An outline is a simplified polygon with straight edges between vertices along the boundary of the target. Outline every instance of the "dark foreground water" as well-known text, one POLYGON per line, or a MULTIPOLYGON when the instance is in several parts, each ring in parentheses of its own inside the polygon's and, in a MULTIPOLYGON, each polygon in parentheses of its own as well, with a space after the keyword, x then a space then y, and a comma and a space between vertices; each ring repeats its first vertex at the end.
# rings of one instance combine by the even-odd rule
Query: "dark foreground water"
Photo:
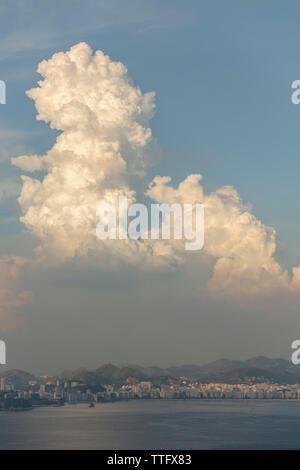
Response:
POLYGON ((300 402, 261 400, 136 400, 134 401, 100 404, 90 409, 84 404, 54 408, 47 407, 25 412, 0 412, 0 449, 300 449, 300 402))

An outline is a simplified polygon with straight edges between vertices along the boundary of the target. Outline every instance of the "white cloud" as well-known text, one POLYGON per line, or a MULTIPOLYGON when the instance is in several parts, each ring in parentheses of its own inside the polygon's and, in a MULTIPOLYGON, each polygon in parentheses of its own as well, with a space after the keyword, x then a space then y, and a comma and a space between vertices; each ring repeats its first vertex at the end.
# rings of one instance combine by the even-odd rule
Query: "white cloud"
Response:
POLYGON ((215 259, 213 275, 208 284, 209 289, 215 294, 226 294, 233 295, 237 293, 250 295, 269 290, 292 287, 287 273, 274 258, 276 247, 276 234, 274 229, 266 226, 251 213, 248 207, 244 205, 237 191, 232 186, 224 186, 206 196, 200 183, 201 175, 191 175, 175 189, 170 184, 170 178, 155 178, 148 191, 148 195, 160 202, 194 203, 199 202, 203 203, 205 208, 205 251, 215 259))
MULTIPOLYGON (((19 202, 23 212, 22 222, 39 240, 39 256, 47 258, 48 262, 63 262, 68 259, 91 254, 98 257, 104 265, 118 263, 130 263, 145 267, 154 265, 184 263, 186 256, 183 243, 177 242, 98 241, 95 234, 97 204, 103 201, 112 202, 121 194, 127 195, 130 202, 137 198, 133 182, 144 176, 147 166, 156 160, 156 149, 149 124, 154 112, 154 93, 143 93, 133 85, 123 64, 114 62, 100 51, 94 54, 86 43, 80 43, 65 53, 57 53, 50 60, 41 62, 38 69, 43 78, 38 87, 29 91, 28 96, 34 100, 38 113, 37 118, 48 122, 52 128, 62 131, 53 147, 43 156, 22 156, 11 161, 25 172, 46 169, 48 173, 42 181, 23 175, 23 187, 19 202)), ((236 190, 229 186, 225 186, 208 195, 204 194, 200 175, 190 175, 176 188, 171 186, 169 177, 155 177, 146 194, 158 202, 205 203, 205 251, 215 260, 213 275, 208 284, 210 292, 229 295, 257 293, 277 289, 296 289, 300 282, 300 268, 294 269, 294 280, 289 279, 288 274, 274 258, 276 247, 275 230, 266 226, 256 218, 244 204, 236 190)))
POLYGON ((42 182, 23 175, 23 187, 19 202, 24 214, 21 220, 25 225, 41 242, 39 252, 41 256, 46 255, 53 260, 65 260, 78 255, 86 255, 92 250, 102 253, 102 257, 113 262, 113 255, 135 264, 138 259, 150 258, 157 263, 152 251, 163 250, 170 252, 170 248, 154 247, 129 240, 120 244, 109 241, 100 243, 96 236, 95 228, 97 223, 96 206, 102 201, 114 201, 121 194, 127 195, 129 201, 135 201, 135 192, 130 186, 129 182, 134 176, 137 180, 144 176, 147 166, 157 159, 158 150, 148 123, 154 112, 154 93, 143 94, 140 89, 133 85, 123 64, 112 61, 99 50, 93 56, 88 44, 80 43, 66 53, 55 54, 49 61, 43 61, 37 69, 44 79, 39 82, 39 87, 29 91, 28 95, 34 100, 38 113, 38 118, 50 123, 51 127, 62 131, 52 149, 44 156, 23 156, 12 159, 13 164, 25 171, 33 171, 45 168, 48 172, 42 182))
POLYGON ((43 170, 47 168, 46 161, 46 159, 41 156, 36 155, 33 155, 29 156, 20 156, 16 158, 14 157, 11 158, 11 162, 17 167, 27 172, 32 172, 39 171, 43 170))

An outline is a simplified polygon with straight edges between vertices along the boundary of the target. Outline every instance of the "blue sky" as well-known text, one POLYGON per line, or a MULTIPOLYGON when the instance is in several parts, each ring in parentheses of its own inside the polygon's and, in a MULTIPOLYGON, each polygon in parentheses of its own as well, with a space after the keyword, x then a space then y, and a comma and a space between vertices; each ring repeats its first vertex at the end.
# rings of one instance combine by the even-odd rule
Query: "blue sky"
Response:
MULTIPOLYGON (((133 1, 112 2, 86 1, 44 2, 29 1, 25 3, 12 1, 1 7, 0 75, 7 83, 7 105, 0 108, 0 121, 4 130, 12 130, 18 134, 18 139, 9 139, 4 146, 1 168, 2 178, 17 178, 18 171, 10 167, 9 157, 22 149, 37 153, 48 150, 57 135, 44 123, 36 122, 34 105, 25 95, 25 91, 35 85, 38 76, 35 71, 38 63, 59 50, 65 50, 77 42, 86 41, 95 49, 101 49, 115 60, 120 60, 126 64, 134 81, 144 91, 156 91, 157 111, 151 125, 163 151, 163 160, 158 167, 153 168, 153 174, 170 174, 176 183, 192 171, 204 174, 204 186, 209 190, 224 184, 234 184, 246 202, 252 203, 254 213, 267 224, 276 228, 284 249, 280 250, 279 257, 289 264, 300 257, 298 238, 300 232, 299 213, 299 164, 300 142, 298 130, 300 121, 300 108, 291 104, 291 82, 300 77, 300 65, 298 47, 300 36, 298 25, 300 5, 292 0, 282 7, 282 2, 255 1, 247 4, 231 0, 225 3, 218 1, 133 1)), ((3 227, 4 231, 17 230, 19 226, 12 222, 11 228, 3 227)))
MULTIPOLYGON (((84 40, 95 50, 100 49, 114 60, 119 60, 126 65, 133 80, 144 92, 156 91, 156 114, 152 121, 152 128, 162 150, 163 160, 148 172, 149 181, 156 175, 170 175, 176 184, 192 173, 202 173, 205 190, 209 192, 223 185, 233 185, 260 220, 276 229, 279 241, 277 257, 286 268, 300 264, 300 190, 298 182, 300 173, 300 107, 291 103, 291 83, 300 77, 300 5, 298 1, 256 0, 245 2, 230 0, 181 1, 177 0, 112 0, 108 1, 74 0, 43 2, 35 0, 21 1, 11 0, 0 5, 0 79, 7 83, 7 105, 0 105, 0 189, 19 184, 20 171, 10 165, 10 158, 23 154, 43 154, 54 144, 57 134, 45 122, 37 121, 33 102, 25 95, 26 90, 36 86, 39 76, 36 72, 37 65, 58 51, 64 51, 84 40)), ((226 352, 235 356, 244 347, 242 337, 231 350, 232 334, 243 330, 260 331, 249 349, 248 354, 267 338, 264 352, 271 353, 273 336, 278 339, 284 321, 275 315, 274 332, 268 336, 270 313, 262 319, 257 311, 252 320, 238 317, 237 308, 225 305, 228 318, 220 320, 226 339, 217 336, 221 344, 217 352, 205 342, 207 350, 206 359, 214 359, 226 352)), ((18 208, 15 202, 17 195, 12 191, 10 198, 0 197, 0 222, 1 252, 16 249, 10 240, 26 229, 17 220, 18 208)), ((223 307, 207 305, 202 322, 195 319, 197 308, 192 300, 190 318, 192 329, 203 328, 203 337, 212 338, 223 307)), ((63 322, 68 325, 68 316, 73 307, 60 290, 57 297, 67 312, 63 322)), ((47 299, 55 296, 52 283, 48 290, 38 276, 35 281, 47 299)), ((140 355, 146 361, 159 362, 159 352, 168 351, 168 340, 154 356, 140 355)), ((50 326, 39 318, 35 307, 31 323, 41 329, 50 326)), ((183 345, 180 352, 187 362, 196 357, 196 346, 184 354, 183 345)), ((26 339, 34 341, 38 349, 41 340, 38 330, 26 339)), ((288 332, 284 344, 278 348, 278 354, 284 355, 290 339, 288 332)), ((299 323, 298 318, 291 312, 291 332, 299 323)), ((106 337, 114 329, 107 316, 106 337)), ((36 303, 39 308, 45 302, 39 292, 36 303)), ((132 312, 139 332, 144 326, 132 312)), ((118 360, 124 355, 120 347, 120 354, 106 358, 118 360)), ((68 339, 61 337, 61 351, 68 339)), ((12 338, 12 343, 17 348, 19 338, 12 338)), ((170 316, 164 318, 166 332, 170 316)), ((186 331, 185 345, 191 332, 186 331)), ((166 339, 161 332, 161 345, 166 339)), ((25 338, 20 347, 27 347, 25 338)), ((151 289, 145 296, 151 299, 151 289)), ((52 310, 48 302, 45 311, 52 310)), ((57 305, 56 318, 61 307, 57 305)), ((86 339, 92 331, 86 330, 86 339)), ((51 353, 48 345, 49 365, 51 353)), ((147 328, 152 327, 147 318, 147 328)), ((129 311, 132 306, 127 298, 129 311)), ((65 296, 70 292, 65 287, 65 296)))

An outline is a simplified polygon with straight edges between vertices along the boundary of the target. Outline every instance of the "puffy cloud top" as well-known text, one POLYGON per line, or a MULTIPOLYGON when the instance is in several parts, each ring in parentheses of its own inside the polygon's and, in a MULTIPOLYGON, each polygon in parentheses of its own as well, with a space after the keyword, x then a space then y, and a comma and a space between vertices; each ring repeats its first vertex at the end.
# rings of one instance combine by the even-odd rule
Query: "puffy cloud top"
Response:
POLYGON ((50 60, 41 62, 37 70, 43 77, 38 87, 28 91, 28 96, 34 100, 38 113, 37 119, 48 121, 51 127, 62 131, 55 144, 45 156, 34 155, 12 158, 12 163, 27 173, 45 169, 47 173, 42 181, 23 175, 23 187, 19 202, 24 214, 21 220, 25 225, 41 242, 39 253, 54 261, 87 254, 91 250, 96 248, 103 253, 107 251, 107 245, 120 256, 135 262, 135 251, 141 252, 142 257, 152 253, 152 248, 130 241, 124 242, 125 248, 108 242, 100 244, 96 237, 96 205, 104 201, 113 202, 122 194, 126 195, 131 203, 135 198, 135 191, 129 187, 130 178, 143 176, 147 166, 157 158, 158 150, 148 123, 154 112, 154 93, 143 94, 139 88, 133 85, 123 64, 114 62, 99 50, 93 55, 90 47, 84 43, 80 43, 67 52, 54 54, 50 60))
MULTIPOLYGON (((48 122, 51 127, 61 131, 55 144, 46 155, 19 156, 11 161, 26 173, 44 169, 46 173, 42 181, 23 175, 23 187, 19 202, 23 212, 21 220, 30 231, 39 239, 39 255, 52 262, 63 262, 67 259, 93 254, 101 259, 103 264, 123 262, 143 266, 184 263, 186 256, 183 243, 179 241, 99 241, 96 237, 96 207, 101 202, 115 202, 120 195, 127 195, 130 203, 136 200, 135 181, 144 174, 148 165, 156 159, 157 150, 149 124, 154 112, 154 93, 143 94, 139 88, 133 85, 123 64, 113 61, 99 50, 94 55, 87 44, 80 43, 65 53, 61 52, 39 64, 38 71, 42 77, 38 87, 29 91, 28 96, 34 100, 38 114, 37 118, 48 122)), ((215 294, 250 294, 278 289, 299 289, 300 268, 294 268, 294 278, 289 278, 288 274, 275 259, 276 239, 275 231, 261 223, 244 204, 234 187, 225 186, 206 196, 200 183, 202 175, 190 175, 175 189, 171 184, 171 178, 157 176, 146 191, 147 195, 158 202, 167 203, 205 203, 205 249, 214 261, 213 275, 208 284, 209 290, 215 294)))

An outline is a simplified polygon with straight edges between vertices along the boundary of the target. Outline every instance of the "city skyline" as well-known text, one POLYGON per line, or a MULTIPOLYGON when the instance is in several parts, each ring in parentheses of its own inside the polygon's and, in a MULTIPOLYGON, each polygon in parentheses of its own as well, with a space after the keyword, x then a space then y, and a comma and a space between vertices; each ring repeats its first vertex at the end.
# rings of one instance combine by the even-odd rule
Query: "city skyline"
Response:
POLYGON ((254 357, 244 361, 233 361, 222 359, 211 364, 196 366, 171 367, 167 370, 157 367, 143 368, 139 366, 115 366, 111 364, 105 364, 99 367, 95 371, 80 368, 75 371, 64 371, 61 375, 51 376, 44 375, 36 377, 26 371, 10 370, 0 376, 0 411, 10 411, 29 410, 39 407, 73 405, 87 403, 91 409, 95 403, 101 403, 145 399, 157 400, 162 399, 171 399, 180 400, 193 399, 276 400, 300 400, 300 368, 282 359, 273 359, 265 357, 254 357))

